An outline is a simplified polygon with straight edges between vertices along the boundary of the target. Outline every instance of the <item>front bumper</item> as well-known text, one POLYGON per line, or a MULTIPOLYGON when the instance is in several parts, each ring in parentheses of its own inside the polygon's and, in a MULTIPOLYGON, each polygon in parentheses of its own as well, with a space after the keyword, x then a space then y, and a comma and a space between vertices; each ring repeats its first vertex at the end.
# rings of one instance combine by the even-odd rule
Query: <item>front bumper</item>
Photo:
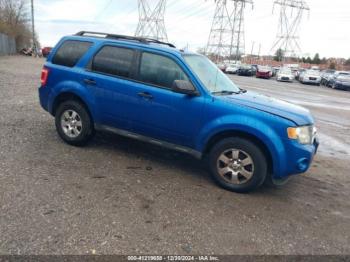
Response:
POLYGON ((305 145, 300 144, 298 141, 292 140, 285 140, 285 147, 284 154, 285 160, 284 171, 279 174, 274 174, 274 178, 278 179, 285 178, 289 176, 295 175, 307 172, 309 168, 310 168, 314 158, 317 153, 320 143, 318 137, 315 137, 313 144, 305 145))
POLYGON ((346 90, 350 90, 350 84, 344 83, 336 83, 335 86, 336 89, 346 90))
POLYGON ((277 80, 280 81, 285 82, 289 82, 293 81, 293 78, 291 77, 285 76, 281 76, 283 77, 278 77, 277 80))
POLYGON ((304 83, 315 84, 320 84, 321 83, 321 79, 316 79, 304 78, 302 82, 304 83))

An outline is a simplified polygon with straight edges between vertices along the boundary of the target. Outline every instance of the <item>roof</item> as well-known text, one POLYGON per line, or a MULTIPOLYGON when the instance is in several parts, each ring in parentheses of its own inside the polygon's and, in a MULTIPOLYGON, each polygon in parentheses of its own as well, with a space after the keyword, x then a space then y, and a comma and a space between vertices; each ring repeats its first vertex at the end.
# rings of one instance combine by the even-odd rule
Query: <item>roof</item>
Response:
POLYGON ((177 49, 173 44, 165 42, 160 41, 155 39, 138 37, 112 34, 98 32, 82 31, 72 36, 68 36, 67 38, 76 38, 82 40, 89 40, 95 42, 104 42, 109 41, 123 43, 129 43, 135 46, 147 46, 153 49, 157 50, 170 52, 176 54, 185 53, 181 50, 177 49))

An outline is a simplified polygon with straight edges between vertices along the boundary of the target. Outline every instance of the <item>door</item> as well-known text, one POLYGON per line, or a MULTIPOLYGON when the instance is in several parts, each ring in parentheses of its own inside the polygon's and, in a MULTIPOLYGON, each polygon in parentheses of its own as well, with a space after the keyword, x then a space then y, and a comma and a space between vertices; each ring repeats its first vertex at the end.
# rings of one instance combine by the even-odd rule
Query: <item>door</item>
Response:
POLYGON ((97 53, 91 62, 90 70, 85 72, 84 82, 87 87, 94 89, 94 95, 100 123, 101 124, 127 130, 132 130, 132 125, 133 121, 137 120, 139 114, 138 110, 138 97, 134 93, 138 93, 138 89, 133 83, 136 56, 136 52, 131 49, 108 45, 101 48, 97 53))
POLYGON ((145 97, 139 97, 141 112, 138 119, 134 124, 135 130, 139 133, 176 144, 189 147, 193 146, 193 142, 201 123, 204 104, 204 98, 200 96, 190 96, 173 92, 171 88, 175 80, 182 80, 191 81, 181 67, 173 58, 153 53, 145 52, 141 54, 137 87, 141 89, 140 94, 145 94, 145 97))

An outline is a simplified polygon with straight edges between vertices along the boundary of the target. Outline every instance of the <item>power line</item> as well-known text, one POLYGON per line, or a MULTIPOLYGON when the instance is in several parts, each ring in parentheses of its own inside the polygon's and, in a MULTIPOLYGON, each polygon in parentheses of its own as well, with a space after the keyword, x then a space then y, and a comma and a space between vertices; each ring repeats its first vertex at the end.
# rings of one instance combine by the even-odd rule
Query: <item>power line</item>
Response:
POLYGON ((114 0, 109 0, 106 5, 105 5, 103 9, 101 9, 100 13, 99 13, 95 16, 94 21, 95 21, 106 11, 113 1, 114 0))

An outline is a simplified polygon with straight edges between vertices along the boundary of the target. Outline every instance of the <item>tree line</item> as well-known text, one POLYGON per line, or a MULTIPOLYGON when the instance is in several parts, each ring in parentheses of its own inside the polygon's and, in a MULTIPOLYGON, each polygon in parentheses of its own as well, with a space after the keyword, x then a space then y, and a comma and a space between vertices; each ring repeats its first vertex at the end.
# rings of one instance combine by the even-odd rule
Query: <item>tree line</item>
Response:
MULTIPOLYGON (((313 58, 309 57, 294 58, 295 61, 297 62, 297 61, 310 64, 326 64, 328 63, 328 59, 325 57, 324 56, 321 60, 319 53, 316 53, 314 57, 313 58)), ((282 61, 284 57, 284 50, 280 49, 278 49, 275 54, 274 59, 276 61, 282 61)), ((350 65, 350 58, 345 61, 345 65, 350 65)), ((335 69, 335 65, 334 63, 330 63, 330 68, 334 67, 335 69)))

